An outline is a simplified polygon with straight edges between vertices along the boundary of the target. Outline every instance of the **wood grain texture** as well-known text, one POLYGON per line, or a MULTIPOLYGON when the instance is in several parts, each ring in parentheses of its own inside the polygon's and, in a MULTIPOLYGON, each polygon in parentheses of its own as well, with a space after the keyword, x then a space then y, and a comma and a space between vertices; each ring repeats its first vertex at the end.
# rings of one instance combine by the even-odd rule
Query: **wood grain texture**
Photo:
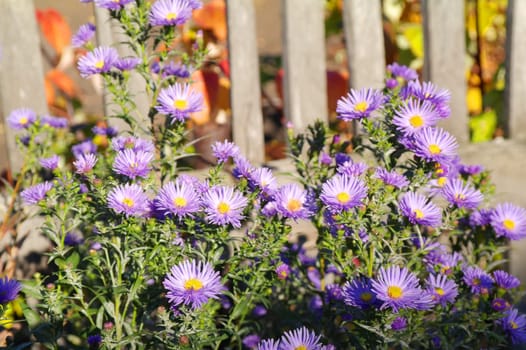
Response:
POLYGON ((382 88, 385 74, 385 58, 384 39, 382 27, 381 0, 344 0, 344 8, 343 12, 344 30, 348 60, 348 66, 350 74, 350 87, 357 89, 371 87, 382 88))
POLYGON ((231 87, 232 126, 233 140, 250 162, 259 163, 264 162, 264 143, 263 120, 261 105, 261 94, 259 76, 259 67, 254 5, 252 0, 228 0, 227 5, 227 21, 229 37, 228 42, 231 80, 234 82, 231 87))
MULTIPOLYGON (((44 84, 44 73, 40 48, 40 37, 36 21, 33 0, 0 0, 0 7, 1 18, 0 23, 0 120, 4 121, 3 135, 0 139, 0 153, 4 153, 0 160, 4 162, 8 159, 12 170, 16 172, 21 168, 23 161, 20 151, 16 148, 15 132, 8 127, 5 122, 12 110, 23 107, 30 108, 40 115, 48 113, 44 84)), ((5 164, 0 164, 0 168, 4 168, 5 164)))
POLYGON ((424 66, 424 80, 431 81, 439 87, 448 89, 451 93, 451 115, 439 124, 446 129, 456 137, 460 143, 467 143, 469 138, 468 123, 468 115, 466 103, 466 96, 467 86, 465 74, 466 67, 465 56, 466 52, 465 37, 465 22, 464 1, 452 0, 423 0, 424 36, 425 59, 424 66))
POLYGON ((282 2, 283 10, 283 50, 285 117, 292 122, 295 131, 303 131, 307 126, 317 120, 327 121, 328 117, 326 88, 327 90, 325 51, 324 26, 324 2, 317 0, 287 0, 282 2))
POLYGON ((503 125, 505 131, 505 135, 516 140, 522 141, 526 141, 526 104, 523 102, 526 95, 526 47, 525 43, 526 33, 526 23, 524 19, 526 15, 526 1, 509 0, 507 13, 506 74, 505 97, 505 105, 503 125))
MULTIPOLYGON (((98 46, 111 46, 117 49, 120 57, 136 57, 133 51, 126 43, 129 39, 123 32, 117 23, 111 19, 108 10, 95 6, 94 10, 95 12, 97 31, 96 30, 98 46)), ((151 102, 145 91, 145 81, 137 72, 132 72, 128 84, 128 89, 132 95, 136 108, 132 116, 143 130, 140 129, 136 130, 139 135, 145 136, 145 131, 149 129, 150 125, 150 121, 147 117, 151 102)), ((111 96, 106 91, 104 94, 104 113, 108 116, 114 115, 119 109, 112 103, 111 96)), ((118 118, 109 118, 110 124, 116 127, 120 130, 125 130, 129 129, 126 123, 118 118)))

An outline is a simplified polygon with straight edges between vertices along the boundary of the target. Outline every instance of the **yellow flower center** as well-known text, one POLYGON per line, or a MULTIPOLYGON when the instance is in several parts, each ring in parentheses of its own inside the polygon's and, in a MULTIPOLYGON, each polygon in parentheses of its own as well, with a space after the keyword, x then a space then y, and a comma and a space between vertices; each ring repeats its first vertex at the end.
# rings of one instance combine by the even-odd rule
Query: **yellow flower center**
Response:
POLYGON ((279 273, 281 277, 285 278, 289 275, 288 274, 286 270, 281 270, 283 271, 279 271, 281 272, 279 273))
POLYGON ((402 289, 400 287, 396 286, 389 286, 387 290, 387 292, 388 296, 392 299, 398 299, 402 297, 403 293, 402 289))
POLYGON ((121 202, 130 208, 134 205, 134 200, 130 198, 124 198, 121 202))
POLYGON ((356 112, 364 112, 366 111, 368 107, 368 103, 364 101, 357 103, 354 108, 356 112))
POLYGON ((424 217, 424 213, 419 209, 414 209, 413 212, 415 215, 417 219, 422 219, 424 217))
POLYGON ((372 298, 372 294, 368 292, 363 292, 360 296, 361 300, 365 302, 369 302, 372 298))
POLYGON ((513 220, 509 219, 505 219, 503 222, 503 226, 507 229, 509 230, 513 230, 515 227, 515 222, 513 220))
POLYGON ((307 350, 308 348, 304 345, 300 345, 294 348, 296 349, 293 350, 307 350))
POLYGON ((135 161, 130 163, 130 168, 132 169, 136 169, 138 166, 138 162, 135 161))
POLYGON ((165 20, 172 20, 177 18, 177 14, 173 12, 171 12, 167 14, 165 18, 167 19, 165 20))
POLYGON ((512 321, 509 322, 509 323, 512 329, 516 329, 518 328, 518 324, 516 322, 512 321))
POLYGON ((480 285, 480 281, 481 282, 479 278, 475 278, 472 280, 472 284, 476 286, 480 285))
POLYGON ((296 212, 296 211, 300 210, 302 205, 301 204, 297 199, 292 199, 288 201, 287 205, 287 209, 292 212, 296 212))
POLYGON ((436 144, 430 144, 428 148, 431 154, 439 154, 441 152, 441 148, 436 144))
POLYGON ((447 177, 440 177, 439 179, 438 177, 437 183, 439 187, 443 187, 445 185, 447 181, 447 177))
POLYGON ((94 68, 101 69, 104 67, 104 60, 100 60, 96 62, 95 62, 94 66, 96 67, 94 68))
POLYGON ((410 125, 416 128, 421 127, 424 123, 424 122, 423 118, 419 115, 413 115, 409 120, 410 125))
POLYGON ((19 121, 20 124, 23 125, 27 124, 29 120, 28 119, 27 117, 21 117, 19 121))
POLYGON ((348 202, 350 199, 351 198, 349 194, 345 192, 341 192, 337 194, 336 198, 339 202, 343 204, 348 202))
POLYGON ((461 193, 457 193, 454 195, 454 199, 457 201, 462 201, 466 199, 465 195, 461 193))
POLYGON ((195 278, 191 278, 184 283, 184 288, 187 290, 197 291, 203 288, 203 283, 199 280, 195 278))
POLYGON ((185 198, 181 197, 177 197, 173 200, 173 204, 177 207, 179 207, 181 208, 186 206, 187 204, 187 200, 185 198))
POLYGON ((188 106, 187 100, 183 99, 176 99, 173 103, 174 108, 178 109, 179 110, 183 110, 187 108, 188 106))
POLYGON ((218 212, 222 214, 226 214, 230 209, 230 208, 228 204, 224 202, 220 202, 218 206, 217 207, 218 212))
POLYGON ((436 294, 440 295, 438 296, 442 296, 446 293, 445 292, 442 288, 438 287, 436 287, 435 290, 436 294))

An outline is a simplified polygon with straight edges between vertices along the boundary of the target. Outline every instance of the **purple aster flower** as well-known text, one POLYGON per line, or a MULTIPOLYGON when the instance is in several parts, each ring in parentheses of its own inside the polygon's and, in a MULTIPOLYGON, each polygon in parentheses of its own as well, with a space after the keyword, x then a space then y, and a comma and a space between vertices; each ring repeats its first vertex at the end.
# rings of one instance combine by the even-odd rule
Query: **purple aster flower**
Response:
POLYGON ((335 301, 343 301, 344 297, 343 290, 338 284, 329 284, 325 286, 325 294, 326 292, 325 298, 327 302, 327 303, 335 301))
POLYGON ((458 289, 456 284, 453 280, 449 280, 446 275, 436 275, 430 274, 426 282, 427 284, 427 292, 432 295, 433 301, 440 304, 445 307, 447 303, 454 303, 456 298, 458 294, 458 289))
POLYGON ((142 151, 151 153, 155 153, 155 146, 152 141, 132 136, 119 136, 112 139, 112 148, 116 151, 123 151, 126 149, 131 149, 135 152, 142 151))
POLYGON ((275 199, 276 209, 278 213, 287 218, 298 219, 305 219, 311 216, 311 213, 306 203, 307 197, 307 191, 303 190, 298 184, 293 183, 282 186, 275 192, 275 199))
POLYGON ((65 128, 68 126, 68 120, 65 118, 46 115, 41 117, 41 123, 42 125, 46 125, 56 129, 65 128))
POLYGON ((323 309, 323 301, 320 295, 314 295, 310 300, 308 306, 309 310, 317 317, 321 318, 323 309))
POLYGON ((88 24, 81 25, 76 33, 72 38, 72 46, 75 48, 79 48, 83 46, 89 41, 92 39, 95 34, 96 28, 95 24, 90 23, 86 23, 88 24))
POLYGON ((141 62, 141 59, 136 57, 126 57, 124 58, 120 58, 115 62, 114 67, 120 70, 121 71, 127 71, 135 69, 141 62))
POLYGON ((192 8, 187 0, 157 0, 151 7, 149 15, 149 21, 152 26, 165 26, 182 25, 192 17, 192 8))
POLYGON ((335 158, 336 166, 340 166, 347 162, 353 162, 351 157, 347 154, 343 153, 341 153, 340 152, 335 154, 335 158))
POLYGON ((457 252, 453 252, 452 254, 442 254, 438 260, 437 265, 439 268, 441 274, 449 275, 455 267, 459 265, 464 259, 462 255, 461 254, 457 252))
POLYGON ((153 153, 141 151, 136 152, 130 149, 126 149, 126 150, 118 152, 113 164, 113 169, 116 173, 127 176, 132 179, 139 177, 146 178, 151 170, 150 163, 154 157, 153 153))
POLYGON ((273 339, 265 339, 260 342, 257 347, 257 350, 279 350, 279 341, 277 341, 273 339))
POLYGON ((188 118, 190 114, 201 110, 203 105, 203 98, 202 94, 194 90, 191 90, 189 84, 182 84, 176 83, 176 84, 161 90, 157 100, 158 104, 155 108, 161 113, 168 115, 172 117, 172 122, 177 121, 183 121, 188 118))
POLYGON ((481 210, 476 210, 472 212, 469 218, 469 225, 473 228, 477 227, 478 226, 483 226, 490 225, 491 221, 491 217, 492 209, 479 209, 481 210))
POLYGON ((47 158, 40 158, 39 161, 40 165, 45 168, 51 170, 55 170, 58 166, 59 160, 60 162, 60 157, 56 154, 52 156, 47 158))
POLYGON ((429 101, 434 105, 439 116, 443 118, 447 117, 450 113, 450 110, 448 106, 451 96, 450 92, 446 89, 441 89, 437 87, 431 82, 425 82, 421 83, 417 80, 409 82, 408 87, 409 93, 414 96, 423 101, 429 101))
POLYGON ((473 294, 487 294, 493 286, 494 282, 492 277, 487 273, 478 267, 468 266, 463 269, 463 279, 466 285, 470 287, 473 294))
POLYGON ((441 209, 428 200, 426 197, 418 193, 408 192, 403 196, 399 202, 399 207, 403 215, 408 218, 411 223, 434 227, 439 227, 442 222, 442 214, 441 209))
MULTIPOLYGON (((98 47, 89 52, 84 56, 80 58, 78 63, 78 67, 80 74, 83 78, 87 78, 92 75, 96 74, 105 73, 109 72, 119 58, 116 49, 111 47, 98 47)), ((108 0, 110 3, 116 3, 112 1, 108 0)))
POLYGON ((34 111, 30 109, 26 108, 21 108, 12 111, 7 118, 7 123, 12 129, 19 130, 27 128, 31 125, 36 121, 37 117, 34 111))
POLYGON ((364 88, 360 90, 351 89, 347 96, 341 97, 338 101, 336 110, 339 119, 346 121, 350 121, 355 119, 368 118, 371 114, 373 112, 381 107, 384 102, 384 97, 381 91, 379 90, 368 88, 364 88))
POLYGON ((319 159, 320 164, 327 165, 331 165, 333 160, 331 156, 327 153, 322 151, 320 154, 319 159))
MULTIPOLYGON (((319 270, 315 267, 310 265, 307 269, 307 277, 316 289, 321 289, 321 279, 322 277, 319 270)), ((309 262, 302 261, 302 264, 305 265, 312 263, 313 265, 316 261, 316 259, 313 260, 315 261, 307 261, 309 262)))
POLYGON ((291 272, 290 266, 284 263, 281 263, 275 270, 275 271, 277 275, 278 279, 283 280, 287 279, 291 272))
POLYGON ((68 246, 76 246, 82 244, 84 241, 83 237, 79 234, 74 232, 68 232, 65 237, 64 240, 64 244, 68 246))
POLYGON ((181 78, 187 78, 191 76, 190 68, 185 65, 171 61, 163 67, 162 72, 162 77, 165 78, 171 76, 173 76, 181 78))
POLYGON ((193 10, 198 9, 202 7, 202 0, 187 0, 189 4, 189 5, 193 10))
POLYGON ((280 340, 279 350, 295 350, 299 349, 306 350, 321 350, 323 345, 320 341, 321 336, 317 335, 305 327, 301 327, 284 333, 280 340))
POLYGON ((244 178, 249 179, 254 168, 250 162, 245 158, 243 156, 239 156, 233 159, 235 167, 234 168, 232 172, 234 177, 238 179, 244 178))
POLYGON ((320 197, 321 201, 333 212, 338 212, 351 209, 362 204, 363 199, 367 196, 367 187, 363 181, 355 177, 351 177, 339 175, 335 175, 322 185, 322 189, 320 197))
POLYGON ((428 161, 441 162, 447 162, 453 159, 457 154, 458 143, 455 138, 442 128, 433 128, 423 128, 420 132, 415 134, 414 139, 414 148, 412 149, 416 155, 428 161))
POLYGON ((517 309, 514 308, 507 312, 506 312, 505 316, 497 321, 503 329, 511 338, 513 344, 518 344, 526 342, 526 316, 518 313, 517 309))
POLYGON ((267 313, 267 309, 261 304, 257 304, 252 311, 252 313, 254 316, 261 317, 265 316, 267 313))
POLYGON ((242 343, 244 346, 250 349, 255 349, 260 341, 262 339, 256 334, 249 334, 243 338, 242 343))
POLYGON ((119 10, 128 4, 134 2, 134 0, 94 0, 96 6, 103 8, 104 8, 111 10, 119 10))
POLYGON ((82 174, 83 175, 88 173, 91 172, 95 165, 98 160, 97 156, 91 153, 87 153, 89 154, 81 154, 73 164, 76 170, 75 172, 78 174, 82 174))
POLYGON ((9 279, 6 277, 0 279, 0 304, 4 305, 16 299, 22 287, 20 283, 16 280, 9 279))
POLYGON ((102 342, 102 338, 101 335, 97 334, 93 335, 88 336, 87 341, 88 345, 92 348, 98 348, 102 342))
POLYGON ((226 163, 230 157, 234 158, 238 156, 240 152, 239 147, 232 142, 225 139, 223 142, 216 141, 212 146, 212 151, 215 158, 217 159, 218 163, 226 163))
POLYGON ((406 135, 412 135, 427 127, 431 127, 435 125, 439 118, 433 105, 429 102, 425 101, 421 103, 419 101, 411 99, 400 107, 392 121, 393 124, 397 126, 397 129, 406 135))
POLYGON ((491 225, 495 231, 497 237, 505 237, 513 240, 517 240, 526 237, 526 209, 514 205, 510 203, 503 203, 497 205, 491 213, 490 216, 490 221, 491 225))
POLYGON ((401 80, 401 82, 407 81, 416 80, 418 79, 418 75, 416 71, 404 65, 401 65, 395 62, 387 66, 387 71, 392 74, 391 75, 392 77, 398 79, 396 80, 401 80))
POLYGON ((268 168, 264 167, 260 167, 253 170, 250 175, 249 180, 249 184, 252 189, 259 188, 264 196, 270 197, 274 194, 277 188, 277 181, 273 174, 272 170, 268 168))
POLYGON ((381 309, 392 308, 396 314, 399 309, 408 308, 420 308, 419 302, 424 293, 419 286, 419 282, 416 276, 406 268, 401 268, 395 265, 387 268, 381 267, 377 276, 371 283, 372 289, 378 299, 382 301, 381 309))
POLYGON ((407 319, 403 317, 396 317, 394 321, 391 324, 391 329, 395 331, 399 331, 404 330, 407 326, 407 319))
POLYGON ((36 204, 45 198, 48 191, 50 191, 53 186, 53 183, 46 181, 47 182, 40 183, 32 186, 21 192, 20 195, 26 204, 36 204))
POLYGON ((356 278, 351 281, 346 283, 343 288, 343 296, 344 302, 348 305, 360 308, 361 309, 366 309, 378 306, 379 302, 376 296, 376 294, 372 289, 371 280, 364 277, 359 277, 361 278, 356 278))
POLYGON ((458 168, 460 174, 467 176, 475 175, 481 173, 484 169, 485 168, 481 165, 469 165, 461 164, 458 168))
POLYGON ((116 212, 124 214, 127 216, 135 216, 142 217, 149 213, 150 206, 148 198, 141 187, 137 184, 127 184, 123 185, 120 185, 112 189, 109 193, 107 197, 108 206, 116 212))
POLYGON ((386 88, 391 89, 392 89, 396 88, 399 84, 397 80, 393 78, 388 78, 387 80, 386 78, 385 84, 386 88))
POLYGON ((154 202, 155 208, 166 216, 171 214, 181 218, 188 216, 192 216, 192 214, 197 212, 200 208, 199 196, 192 185, 180 180, 173 182, 169 182, 164 185, 159 192, 154 202))
POLYGON ((237 229, 241 226, 241 220, 244 218, 243 211, 247 205, 247 199, 238 191, 231 187, 223 186, 218 186, 211 189, 204 194, 203 199, 203 204, 207 215, 206 220, 210 223, 218 225, 223 225, 230 224, 237 229))
POLYGON ((501 312, 510 309, 511 305, 510 304, 507 300, 500 298, 496 298, 492 301, 491 305, 492 309, 496 311, 501 312))
POLYGON ((520 280, 516 277, 502 270, 497 270, 493 272, 493 277, 497 286, 503 289, 507 290, 516 288, 521 284, 520 280))
POLYGON ((452 205, 456 205, 458 207, 462 207, 470 209, 474 209, 478 207, 482 202, 484 198, 481 192, 469 184, 465 183, 460 179, 450 179, 442 188, 442 194, 447 201, 452 205))
POLYGON ((368 168, 367 164, 366 164, 362 162, 354 162, 351 160, 342 163, 337 166, 337 172, 340 174, 348 176, 352 176, 356 177, 362 175, 368 168))
POLYGON ((395 170, 389 171, 382 167, 377 167, 375 172, 374 177, 379 179, 383 181, 386 185, 390 185, 399 189, 400 189, 409 185, 408 179, 402 174, 398 174, 395 170))
POLYGON ((97 147, 91 140, 87 140, 85 141, 80 143, 76 145, 72 146, 71 150, 75 158, 79 159, 81 155, 91 154, 95 154, 97 151, 97 147))
POLYGON ((182 304, 190 306, 194 309, 198 309, 210 299, 218 299, 224 288, 221 282, 220 274, 214 270, 210 264, 194 260, 186 260, 173 266, 170 271, 166 276, 163 282, 164 286, 168 292, 166 296, 171 304, 175 306, 182 304))

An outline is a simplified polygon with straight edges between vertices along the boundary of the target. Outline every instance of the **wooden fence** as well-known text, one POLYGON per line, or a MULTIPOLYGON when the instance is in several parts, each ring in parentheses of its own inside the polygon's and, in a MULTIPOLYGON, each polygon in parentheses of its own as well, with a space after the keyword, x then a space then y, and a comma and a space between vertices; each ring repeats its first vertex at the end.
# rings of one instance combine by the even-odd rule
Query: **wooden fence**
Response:
MULTIPOLYGON (((526 207, 525 187, 522 182, 526 177, 526 104, 522 100, 526 95, 526 46, 522 41, 526 34, 526 1, 509 0, 507 16, 507 32, 505 110, 506 120, 502 121, 508 141, 468 145, 468 120, 466 104, 465 53, 465 23, 464 0, 422 0, 425 57, 423 78, 451 91, 451 117, 441 125, 456 136, 462 145, 461 152, 470 163, 480 163, 491 169, 500 192, 497 197, 498 201, 509 200, 526 207)), ((324 0, 282 0, 281 18, 275 18, 282 23, 283 32, 284 100, 285 114, 298 131, 316 119, 327 119, 326 70, 323 14, 324 0)), ((0 122, 15 108, 30 107, 40 114, 47 112, 45 99, 38 29, 35 21, 33 0, 0 0, 0 122)), ((260 93, 254 2, 250 0, 226 0, 231 74, 231 95, 233 138, 250 160, 257 164, 264 161, 264 140, 260 93)), ((354 88, 382 86, 385 68, 385 59, 380 0, 344 0, 343 20, 350 75, 350 86, 354 88)), ((0 168, 8 161, 14 170, 20 166, 20 158, 15 147, 14 135, 0 124, 0 168)), ((111 25, 105 10, 95 9, 99 44, 111 44, 119 34, 111 25)), ((526 273, 521 268, 526 245, 518 243, 511 252, 512 272, 525 279, 526 273)), ((147 101, 137 101, 140 108, 148 109, 147 101)), ((134 81, 140 90, 140 78, 134 81)))

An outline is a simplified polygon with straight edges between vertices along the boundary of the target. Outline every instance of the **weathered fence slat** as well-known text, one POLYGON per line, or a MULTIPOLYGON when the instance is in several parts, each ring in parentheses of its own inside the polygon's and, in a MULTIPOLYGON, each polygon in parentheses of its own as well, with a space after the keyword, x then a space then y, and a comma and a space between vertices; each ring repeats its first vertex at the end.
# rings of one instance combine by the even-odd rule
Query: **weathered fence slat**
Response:
MULTIPOLYGON (((2 17, 0 21, 0 118, 3 122, 3 134, 0 140, 0 152, 6 149, 11 169, 14 173, 21 168, 23 160, 16 146, 15 137, 16 133, 8 129, 6 119, 12 110, 23 107, 30 108, 38 114, 48 114, 44 86, 44 73, 40 48, 40 38, 35 16, 35 11, 33 0, 1 0, 0 5, 0 12, 2 17)), ((6 156, 0 158, 5 161, 6 156)), ((1 168, 6 164, 0 164, 1 168)))
POLYGON ((283 53, 284 81, 285 117, 293 123, 294 129, 301 131, 305 129, 307 125, 311 124, 316 120, 328 121, 326 87, 327 89, 324 29, 324 2, 317 0, 287 0, 283 2, 283 53))
MULTIPOLYGON (((102 46, 113 46, 118 50, 120 57, 135 56, 129 45, 122 43, 129 40, 124 34, 121 29, 111 18, 107 9, 101 8, 96 5, 94 9, 96 18, 97 36, 98 44, 102 46)), ((150 121, 147 116, 150 106, 150 101, 145 92, 145 81, 137 72, 131 72, 130 80, 128 82, 128 89, 132 95, 136 108, 133 115, 138 125, 147 130, 150 125, 150 121)), ((118 112, 116 107, 109 99, 110 97, 105 91, 104 96, 104 112, 107 117, 118 112)), ((110 123, 121 130, 129 129, 123 120, 116 118, 110 118, 110 123)), ((145 135, 138 130, 139 134, 145 135)))
POLYGON ((243 154, 251 161, 255 163, 262 163, 264 159, 264 147, 263 120, 260 96, 259 68, 255 19, 255 11, 253 2, 244 0, 228 0, 227 5, 227 19, 229 38, 229 55, 231 80, 236 82, 231 87, 232 126, 233 140, 240 148, 243 154))
POLYGON ((432 82, 441 88, 447 88, 451 93, 451 117, 442 121, 442 125, 462 143, 468 142, 468 120, 466 100, 465 56, 466 52, 465 35, 465 22, 464 1, 452 0, 423 0, 424 40, 425 57, 424 68, 424 79, 432 82))
POLYGON ((504 126, 506 135, 515 140, 526 141, 526 105, 524 101, 526 94, 526 55, 526 45, 524 45, 524 39, 526 36, 526 23, 522 14, 526 14, 526 1, 509 0, 507 11, 507 26, 506 65, 505 106, 504 116, 505 115, 504 126))
POLYGON ((382 87, 385 74, 385 57, 384 40, 382 28, 381 0, 344 0, 343 18, 344 24, 344 32, 347 50, 349 73, 350 71, 350 87, 357 89, 368 87, 374 87, 378 88, 382 87))

